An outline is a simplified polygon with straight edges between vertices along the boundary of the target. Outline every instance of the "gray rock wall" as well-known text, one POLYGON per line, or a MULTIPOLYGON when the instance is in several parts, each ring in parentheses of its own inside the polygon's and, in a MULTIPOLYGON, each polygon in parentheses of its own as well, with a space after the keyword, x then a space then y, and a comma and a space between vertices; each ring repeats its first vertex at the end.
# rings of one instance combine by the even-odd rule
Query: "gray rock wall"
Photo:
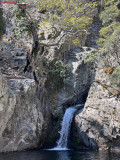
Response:
MULTIPOLYGON (((46 103, 44 98, 45 94, 41 91, 39 99, 41 96, 41 102, 38 101, 40 101, 37 97, 36 92, 36 88, 34 80, 28 79, 14 79, 9 81, 9 83, 5 81, 5 80, 1 74, 0 75, 0 151, 13 151, 36 147, 38 145, 41 135, 42 137, 43 126, 43 124, 45 128, 45 119, 46 119, 43 112, 44 111, 46 110, 46 103), (12 90, 11 86, 13 86, 12 90)), ((47 110, 46 112, 47 115, 47 110)))
POLYGON ((120 115, 119 117, 120 109, 120 98, 118 98, 114 95, 110 95, 110 88, 109 86, 108 90, 106 89, 99 83, 110 85, 110 83, 108 77, 103 71, 103 69, 98 69, 96 72, 95 81, 99 81, 100 83, 92 82, 93 83, 90 89, 88 96, 83 112, 75 116, 75 123, 77 135, 76 137, 79 138, 81 144, 82 143, 87 147, 93 149, 112 149, 120 146, 120 115))

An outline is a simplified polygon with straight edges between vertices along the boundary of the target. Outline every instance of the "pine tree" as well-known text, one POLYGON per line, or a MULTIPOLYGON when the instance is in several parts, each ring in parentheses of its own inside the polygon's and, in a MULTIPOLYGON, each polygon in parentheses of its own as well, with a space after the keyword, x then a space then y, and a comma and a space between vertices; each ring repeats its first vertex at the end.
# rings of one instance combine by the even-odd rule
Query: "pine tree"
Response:
POLYGON ((117 5, 118 5, 118 2, 115 0, 105 0, 104 3, 104 9, 101 13, 100 16, 101 22, 102 20, 103 27, 100 31, 100 37, 98 41, 98 43, 101 48, 100 47, 100 52, 104 53, 106 55, 107 61, 109 62, 108 66, 109 64, 112 68, 112 65, 114 64, 110 63, 110 58, 113 57, 120 66, 120 52, 119 54, 120 46, 119 48, 120 40, 120 11, 117 5))

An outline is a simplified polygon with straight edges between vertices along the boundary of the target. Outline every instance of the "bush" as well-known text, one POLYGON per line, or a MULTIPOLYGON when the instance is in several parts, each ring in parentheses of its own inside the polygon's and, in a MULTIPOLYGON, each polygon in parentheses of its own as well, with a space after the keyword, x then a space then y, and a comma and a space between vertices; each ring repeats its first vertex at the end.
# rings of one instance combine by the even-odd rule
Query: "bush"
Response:
POLYGON ((64 64, 62 61, 56 61, 49 70, 48 73, 49 71, 49 76, 47 81, 47 85, 49 88, 50 89, 54 90, 58 90, 64 86, 64 85, 68 85, 69 83, 70 76, 70 72, 69 65, 64 64))
POLYGON ((120 66, 118 66, 114 71, 112 75, 110 77, 111 83, 119 87, 120 87, 120 66))

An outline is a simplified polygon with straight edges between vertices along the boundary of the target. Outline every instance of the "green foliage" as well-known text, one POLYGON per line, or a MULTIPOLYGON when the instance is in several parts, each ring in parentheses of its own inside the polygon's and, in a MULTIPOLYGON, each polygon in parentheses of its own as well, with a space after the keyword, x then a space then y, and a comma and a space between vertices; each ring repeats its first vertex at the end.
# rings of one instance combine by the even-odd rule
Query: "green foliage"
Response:
POLYGON ((4 34, 5 28, 5 20, 4 20, 2 8, 0 8, 0 40, 3 34, 4 34))
POLYGON ((104 56, 105 64, 106 62, 107 59, 107 65, 112 67, 113 64, 110 61, 110 60, 112 56, 114 60, 115 58, 119 65, 120 63, 119 47, 120 41, 120 11, 117 6, 117 1, 115 0, 105 0, 104 9, 101 13, 100 16, 101 22, 102 20, 103 27, 100 31, 100 37, 97 43, 98 43, 99 47, 99 52, 103 54, 104 56))
POLYGON ((106 46, 108 50, 109 48, 109 46, 114 43, 117 43, 119 39, 120 31, 120 23, 118 22, 114 22, 109 25, 105 27, 100 30, 100 35, 101 37, 98 41, 99 46, 106 48, 106 46))
POLYGON ((37 22, 35 21, 29 21, 31 20, 27 21, 29 20, 25 17, 21 17, 21 19, 17 20, 17 23, 15 28, 14 29, 15 35, 19 38, 20 36, 21 38, 23 34, 24 35, 25 32, 29 35, 31 36, 31 24, 34 24, 36 27, 37 29, 37 22))
POLYGON ((16 22, 16 28, 15 26, 14 30, 16 37, 21 38, 19 37, 23 37, 22 36, 25 32, 29 35, 31 36, 31 25, 33 25, 37 28, 35 29, 38 29, 38 21, 29 19, 27 15, 26 16, 26 12, 21 11, 18 7, 17 5, 15 10, 16 22))
POLYGON ((120 23, 119 19, 120 15, 120 11, 117 7, 116 4, 116 0, 112 0, 112 2, 111 4, 111 0, 107 0, 106 3, 107 6, 105 6, 105 10, 101 12, 100 17, 101 20, 104 27, 100 30, 100 39, 98 40, 98 44, 103 47, 109 47, 111 43, 113 43, 119 39, 120 29, 120 23))
MULTIPOLYGON (((92 22, 93 17, 95 16, 97 3, 95 2, 89 2, 76 0, 68 0, 70 1, 64 0, 44 0, 38 1, 40 0, 35 0, 35 2, 40 12, 44 11, 43 10, 47 11, 42 16, 42 23, 48 23, 48 22, 53 25, 51 26, 55 26, 57 25, 61 31, 71 31, 68 33, 73 33, 79 30, 83 30, 84 31, 88 25, 92 22)), ((76 41, 74 37, 74 43, 77 44, 78 44, 79 39, 80 41, 81 34, 77 34, 76 41)))
POLYGON ((69 65, 65 64, 64 65, 62 61, 57 61, 53 64, 54 65, 50 67, 49 72, 48 83, 48 87, 53 90, 56 88, 58 90, 64 86, 64 85, 68 85, 69 83, 71 73, 70 72, 69 65))
POLYGON ((98 52, 97 51, 96 49, 95 51, 89 52, 85 57, 85 62, 95 62, 97 57, 98 52))
MULTIPOLYGON (((41 16, 39 23, 41 29, 43 26, 47 26, 50 25, 53 32, 53 39, 51 42, 57 37, 63 35, 61 34, 66 35, 65 38, 68 39, 72 39, 74 44, 77 46, 82 42, 82 37, 85 36, 87 28, 92 22, 94 15, 95 17, 97 7, 97 3, 95 2, 87 2, 87 0, 83 1, 77 0, 68 0, 70 1, 64 0, 39 0, 34 0, 37 7, 40 13, 40 18, 41 16), (45 13, 43 14, 41 14, 41 13, 45 13)), ((16 22, 16 28, 14 29, 16 37, 21 37, 24 32, 28 32, 30 36, 31 35, 32 28, 31 30, 31 24, 35 26, 34 28, 37 35, 38 23, 38 22, 31 19, 31 17, 27 11, 27 9, 23 9, 18 6, 15 13, 17 19, 16 22)))
POLYGON ((103 62, 106 67, 113 67, 114 65, 115 60, 116 62, 115 66, 120 65, 120 55, 119 53, 120 49, 119 45, 120 47, 120 11, 117 6, 117 0, 104 0, 103 3, 104 10, 100 13, 100 18, 102 22, 103 27, 100 29, 99 33, 100 37, 97 42, 99 49, 94 52, 89 53, 86 58, 86 61, 97 61, 99 60, 103 62))
POLYGON ((100 19, 102 20, 102 24, 106 26, 107 26, 113 22, 117 20, 116 19, 120 16, 120 13, 115 3, 113 6, 113 4, 109 6, 105 8, 105 9, 100 15, 100 19))
POLYGON ((114 71, 112 75, 110 75, 110 79, 112 84, 117 85, 119 88, 120 86, 120 66, 118 66, 114 71))

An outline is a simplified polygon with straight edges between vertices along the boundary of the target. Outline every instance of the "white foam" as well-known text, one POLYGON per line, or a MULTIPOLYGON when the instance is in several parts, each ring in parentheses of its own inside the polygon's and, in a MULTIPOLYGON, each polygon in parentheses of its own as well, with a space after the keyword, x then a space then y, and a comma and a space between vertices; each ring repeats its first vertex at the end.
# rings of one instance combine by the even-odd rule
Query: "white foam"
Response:
POLYGON ((79 110, 81 106, 82 107, 84 104, 78 104, 78 105, 71 107, 70 106, 67 110, 66 108, 66 112, 65 112, 61 126, 61 131, 58 133, 60 133, 60 137, 58 141, 57 142, 57 146, 51 149, 47 149, 49 150, 54 151, 60 151, 71 150, 69 149, 68 148, 68 139, 70 131, 71 125, 74 115, 78 108, 79 110))
POLYGON ((56 147, 54 148, 48 149, 46 150, 55 151, 60 151, 71 150, 67 148, 56 147))

